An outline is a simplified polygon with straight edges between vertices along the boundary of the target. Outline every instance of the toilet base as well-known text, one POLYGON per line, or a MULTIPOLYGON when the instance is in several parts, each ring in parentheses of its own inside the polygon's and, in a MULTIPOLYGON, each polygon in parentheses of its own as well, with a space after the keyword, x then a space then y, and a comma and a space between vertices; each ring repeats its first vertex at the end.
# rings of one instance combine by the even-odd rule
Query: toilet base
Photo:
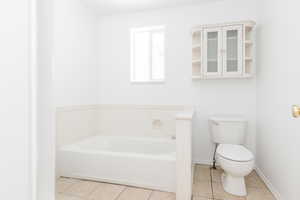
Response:
POLYGON ((231 194, 239 196, 246 196, 247 194, 244 177, 235 177, 227 173, 223 173, 221 178, 223 187, 225 191, 231 194))

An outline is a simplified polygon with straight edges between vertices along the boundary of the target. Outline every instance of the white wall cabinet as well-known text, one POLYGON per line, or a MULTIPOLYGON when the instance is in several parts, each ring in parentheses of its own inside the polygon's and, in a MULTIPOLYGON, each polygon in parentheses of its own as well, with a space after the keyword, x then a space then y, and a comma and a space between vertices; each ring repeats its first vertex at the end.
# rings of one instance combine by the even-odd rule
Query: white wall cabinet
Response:
POLYGON ((253 34, 255 23, 251 21, 243 22, 213 25, 207 25, 194 28, 192 32, 192 71, 193 79, 227 78, 246 78, 254 76, 253 51, 253 34))

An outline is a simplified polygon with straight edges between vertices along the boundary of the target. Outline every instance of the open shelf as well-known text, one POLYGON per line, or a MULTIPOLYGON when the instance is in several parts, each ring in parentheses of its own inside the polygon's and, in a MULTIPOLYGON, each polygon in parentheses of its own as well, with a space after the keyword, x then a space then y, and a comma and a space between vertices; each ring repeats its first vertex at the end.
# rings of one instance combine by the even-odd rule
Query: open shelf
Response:
POLYGON ((201 63, 201 59, 194 59, 193 58, 192 63, 201 63))
POLYGON ((194 33, 193 31, 192 41, 193 39, 193 44, 197 44, 201 45, 201 38, 202 36, 201 31, 195 31, 194 33))
POLYGON ((192 79, 197 80, 198 79, 202 79, 202 76, 200 75, 194 75, 193 74, 192 79))
POLYGON ((245 62, 245 70, 244 68, 245 72, 245 75, 251 76, 253 70, 252 69, 252 63, 250 62, 245 62))
POLYGON ((192 37, 192 76, 200 78, 201 77, 202 67, 202 62, 201 64, 202 56, 202 36, 202 32, 201 30, 197 30, 193 32, 192 37))
POLYGON ((245 37, 244 46, 244 77, 252 77, 254 74, 254 66, 253 57, 254 41, 253 43, 254 35, 254 25, 248 24, 247 23, 244 27, 244 39, 245 37))
POLYGON ((201 75, 201 65, 195 64, 193 64, 193 72, 192 70, 193 75, 191 76, 196 77, 200 77, 201 75))
POLYGON ((192 48, 201 48, 201 44, 194 44, 193 43, 192 48))
POLYGON ((245 26, 245 41, 252 41, 253 33, 252 35, 253 31, 253 27, 251 26, 245 26))
POLYGON ((245 40, 245 45, 253 45, 253 42, 250 40, 245 40))

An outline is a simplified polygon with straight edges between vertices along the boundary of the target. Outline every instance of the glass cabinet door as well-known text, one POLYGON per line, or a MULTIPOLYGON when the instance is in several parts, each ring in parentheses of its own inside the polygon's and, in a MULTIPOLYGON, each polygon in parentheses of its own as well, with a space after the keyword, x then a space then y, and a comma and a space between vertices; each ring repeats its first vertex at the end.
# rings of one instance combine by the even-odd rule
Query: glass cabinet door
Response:
POLYGON ((242 73, 242 52, 243 54, 242 47, 242 26, 229 26, 223 28, 223 58, 223 75, 234 75, 241 75, 242 73))
POLYGON ((209 28, 204 30, 204 42, 203 57, 204 71, 206 76, 213 75, 220 75, 221 73, 222 65, 222 61, 220 53, 221 52, 222 42, 221 43, 222 39, 221 33, 222 35, 221 29, 211 29, 209 28))

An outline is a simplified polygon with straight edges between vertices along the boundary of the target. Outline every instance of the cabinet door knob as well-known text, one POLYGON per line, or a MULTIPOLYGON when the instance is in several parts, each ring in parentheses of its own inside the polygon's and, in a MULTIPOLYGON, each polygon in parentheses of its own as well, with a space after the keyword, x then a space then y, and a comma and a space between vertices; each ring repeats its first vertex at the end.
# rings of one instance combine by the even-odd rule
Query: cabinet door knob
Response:
POLYGON ((297 105, 293 105, 292 108, 292 114, 294 118, 296 118, 300 117, 300 107, 297 105))

